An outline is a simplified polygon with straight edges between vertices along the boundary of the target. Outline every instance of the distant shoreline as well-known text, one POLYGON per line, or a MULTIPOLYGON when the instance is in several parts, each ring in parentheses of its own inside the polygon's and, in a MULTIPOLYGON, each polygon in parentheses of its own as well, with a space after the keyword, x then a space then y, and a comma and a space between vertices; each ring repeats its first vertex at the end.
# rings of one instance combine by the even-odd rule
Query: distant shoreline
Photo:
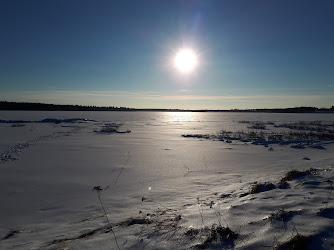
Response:
POLYGON ((142 109, 123 107, 116 107, 112 106, 108 107, 88 106, 80 105, 66 105, 50 104, 40 103, 18 102, 14 102, 0 101, 0 110, 25 111, 133 111, 166 112, 251 112, 274 113, 334 113, 334 105, 330 108, 304 107, 283 108, 265 109, 267 108, 259 109, 246 109, 214 110, 209 110, 195 109, 191 110, 177 109, 142 109))

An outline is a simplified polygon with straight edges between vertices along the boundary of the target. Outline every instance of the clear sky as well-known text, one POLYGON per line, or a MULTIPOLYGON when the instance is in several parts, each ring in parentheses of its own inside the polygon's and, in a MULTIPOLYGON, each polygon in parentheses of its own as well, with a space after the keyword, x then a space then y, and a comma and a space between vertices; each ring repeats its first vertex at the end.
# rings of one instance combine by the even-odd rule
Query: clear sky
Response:
POLYGON ((334 103, 334 0, 208 0, 204 1, 142 0, 0 0, 0 100, 107 106, 122 106, 138 108, 226 109, 235 108, 261 108, 306 106, 331 107, 334 103), (189 48, 195 52, 198 64, 192 72, 185 74, 177 70, 172 62, 180 48, 189 48))

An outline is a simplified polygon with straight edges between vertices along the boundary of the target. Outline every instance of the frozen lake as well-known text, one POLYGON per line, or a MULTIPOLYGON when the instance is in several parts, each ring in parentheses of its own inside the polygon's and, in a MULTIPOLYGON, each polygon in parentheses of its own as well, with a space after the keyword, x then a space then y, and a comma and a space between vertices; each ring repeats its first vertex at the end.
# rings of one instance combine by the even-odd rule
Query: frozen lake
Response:
MULTIPOLYGON (((203 228, 212 224, 213 216, 210 211, 215 201, 204 215, 206 219, 204 224, 198 209, 199 201, 208 201, 219 194, 219 197, 235 197, 248 190, 251 183, 260 182, 275 181, 292 169, 327 168, 332 167, 334 163, 333 144, 328 140, 311 143, 303 139, 295 140, 288 144, 276 143, 267 145, 249 140, 227 140, 223 141, 213 138, 209 139, 194 137, 186 138, 181 135, 215 135, 222 130, 230 132, 243 131, 248 132, 262 130, 249 128, 253 125, 260 123, 265 126, 264 133, 282 134, 290 129, 275 125, 290 124, 301 124, 309 130, 321 126, 328 131, 334 130, 334 114, 305 114, 180 112, 72 112, 0 111, 0 152, 1 156, 0 169, 0 217, 1 235, 5 236, 11 228, 32 233, 20 233, 0 242, 0 248, 14 246, 23 249, 27 248, 60 247, 46 244, 54 239, 63 237, 74 228, 79 232, 106 224, 96 193, 91 191, 94 186, 99 186, 103 189, 101 196, 107 211, 110 222, 116 224, 129 218, 164 210, 179 211, 186 219, 183 227, 203 228), (131 131, 131 133, 102 133, 100 128, 122 124, 117 130, 121 132, 131 131), (70 224, 85 220, 85 224, 70 224), (65 120, 74 118, 87 119, 83 120, 65 120), (58 120, 43 120, 49 118, 58 120)), ((115 228, 115 232, 125 248, 156 248, 156 244, 139 245, 141 237, 127 237, 123 230, 115 228)), ((97 237, 75 243, 65 241, 64 246, 75 248, 96 246, 97 237)), ((227 213, 226 218, 232 228, 250 219, 232 218, 233 213, 227 213)), ((99 237, 99 248, 108 249, 106 242, 112 243, 112 236, 99 237)), ((233 205, 240 204, 240 200, 232 199, 218 209, 227 210, 233 205)), ((247 241, 239 246, 257 246, 258 242, 247 241)), ((166 246, 157 247, 166 250, 174 244, 167 241, 166 246)), ((269 242, 270 239, 259 237, 259 242, 269 242)), ((192 246, 185 242, 182 248, 192 246)))

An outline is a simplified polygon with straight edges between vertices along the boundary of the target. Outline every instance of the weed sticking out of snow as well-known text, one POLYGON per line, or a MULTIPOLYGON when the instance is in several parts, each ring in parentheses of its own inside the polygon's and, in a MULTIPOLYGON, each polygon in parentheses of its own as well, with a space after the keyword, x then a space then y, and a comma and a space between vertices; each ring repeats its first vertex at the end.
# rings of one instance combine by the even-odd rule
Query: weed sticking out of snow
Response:
POLYGON ((272 190, 276 188, 275 185, 269 182, 265 182, 267 183, 260 184, 262 183, 256 184, 255 183, 251 189, 250 193, 252 194, 261 193, 259 192, 264 192, 272 190))
POLYGON ((186 134, 182 135, 183 137, 187 138, 191 138, 206 139, 214 139, 215 137, 214 135, 202 134, 186 134))
POLYGON ((206 234, 206 238, 203 243, 196 245, 195 248, 200 249, 214 248, 218 247, 225 248, 233 248, 234 246, 234 240, 238 239, 238 234, 234 232, 229 228, 227 227, 223 227, 220 225, 213 224, 210 229, 206 229, 207 233, 206 234))
POLYGON ((101 133, 116 133, 118 132, 117 128, 118 129, 117 127, 106 126, 102 127, 99 131, 101 133))
POLYGON ((105 208, 101 199, 101 193, 103 189, 102 190, 101 186, 94 186, 92 191, 96 191, 98 198, 102 208, 110 229, 114 236, 115 242, 118 249, 120 249, 119 245, 118 244, 116 236, 114 232, 111 224, 108 218, 105 208))
POLYGON ((303 149, 307 147, 318 149, 326 149, 321 143, 327 144, 334 143, 334 130, 329 128, 333 126, 333 123, 322 123, 318 121, 310 122, 300 122, 297 124, 284 124, 276 125, 272 122, 255 122, 239 121, 240 124, 247 123, 253 124, 249 126, 247 131, 242 130, 236 131, 221 130, 216 134, 182 134, 183 137, 190 138, 196 138, 203 139, 224 141, 227 143, 231 143, 232 141, 251 142, 257 145, 262 145, 267 147, 272 144, 287 145, 291 145, 292 148, 303 149), (276 128, 283 128, 288 130, 278 132, 276 128), (272 126, 267 129, 267 125, 272 126))
POLYGON ((266 129, 266 125, 265 124, 261 122, 258 122, 248 127, 250 129, 256 129, 265 130, 266 129))
POLYGON ((287 181, 291 181, 299 178, 304 176, 313 174, 313 175, 317 173, 317 169, 310 168, 309 170, 300 171, 294 170, 289 171, 279 182, 279 185, 286 185, 287 181))
POLYGON ((283 123, 275 125, 275 127, 280 127, 287 128, 293 130, 301 130, 318 131, 322 132, 325 131, 329 132, 334 131, 330 129, 330 127, 334 127, 334 123, 330 122, 316 121, 298 121, 300 122, 284 123, 283 123))
POLYGON ((292 249, 296 250, 300 250, 307 249, 308 245, 309 246, 313 239, 313 237, 312 235, 308 236, 305 236, 297 233, 297 234, 288 239, 286 242, 279 244, 273 249, 278 250, 292 250, 292 249))
POLYGON ((272 222, 277 221, 287 222, 287 221, 291 220, 294 215, 298 213, 299 212, 293 211, 286 211, 283 209, 279 209, 279 210, 271 214, 267 217, 263 219, 266 220, 268 220, 272 222))
POLYGON ((240 198, 246 196, 250 194, 255 194, 272 190, 276 188, 276 186, 270 182, 266 182, 264 183, 256 183, 252 185, 250 192, 244 193, 243 193, 239 196, 240 198))
POLYGON ((107 123, 98 130, 95 130, 95 132, 108 134, 115 133, 131 133, 131 131, 130 130, 120 131, 119 128, 125 124, 111 123, 107 123))
POLYGON ((310 169, 302 171, 292 170, 286 173, 284 177, 280 179, 277 186, 270 182, 261 183, 257 183, 257 182, 253 184, 249 192, 243 193, 239 195, 240 198, 246 196, 250 194, 255 194, 272 190, 277 188, 277 187, 281 189, 285 189, 290 187, 288 181, 292 181, 301 177, 303 177, 309 175, 315 175, 321 170, 311 168, 310 169))
POLYGON ((186 237, 187 236, 193 237, 199 234, 201 230, 196 228, 192 228, 192 227, 188 229, 185 233, 186 237))

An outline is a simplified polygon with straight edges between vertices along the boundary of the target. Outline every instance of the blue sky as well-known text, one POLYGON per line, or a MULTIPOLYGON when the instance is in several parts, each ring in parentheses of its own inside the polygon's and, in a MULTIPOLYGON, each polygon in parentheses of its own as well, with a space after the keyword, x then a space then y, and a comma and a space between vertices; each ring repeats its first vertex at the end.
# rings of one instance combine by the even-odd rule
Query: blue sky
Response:
POLYGON ((334 0, 309 1, 305 0, 255 1, 236 0, 178 1, 152 0, 148 1, 114 0, 103 1, 79 0, 1 0, 0 5, 0 100, 107 106, 123 106, 141 108, 227 109, 234 108, 262 108, 304 106, 331 107, 334 103, 334 0), (176 52, 183 47, 192 48, 198 55, 199 66, 189 74, 183 75, 170 64, 176 52))

